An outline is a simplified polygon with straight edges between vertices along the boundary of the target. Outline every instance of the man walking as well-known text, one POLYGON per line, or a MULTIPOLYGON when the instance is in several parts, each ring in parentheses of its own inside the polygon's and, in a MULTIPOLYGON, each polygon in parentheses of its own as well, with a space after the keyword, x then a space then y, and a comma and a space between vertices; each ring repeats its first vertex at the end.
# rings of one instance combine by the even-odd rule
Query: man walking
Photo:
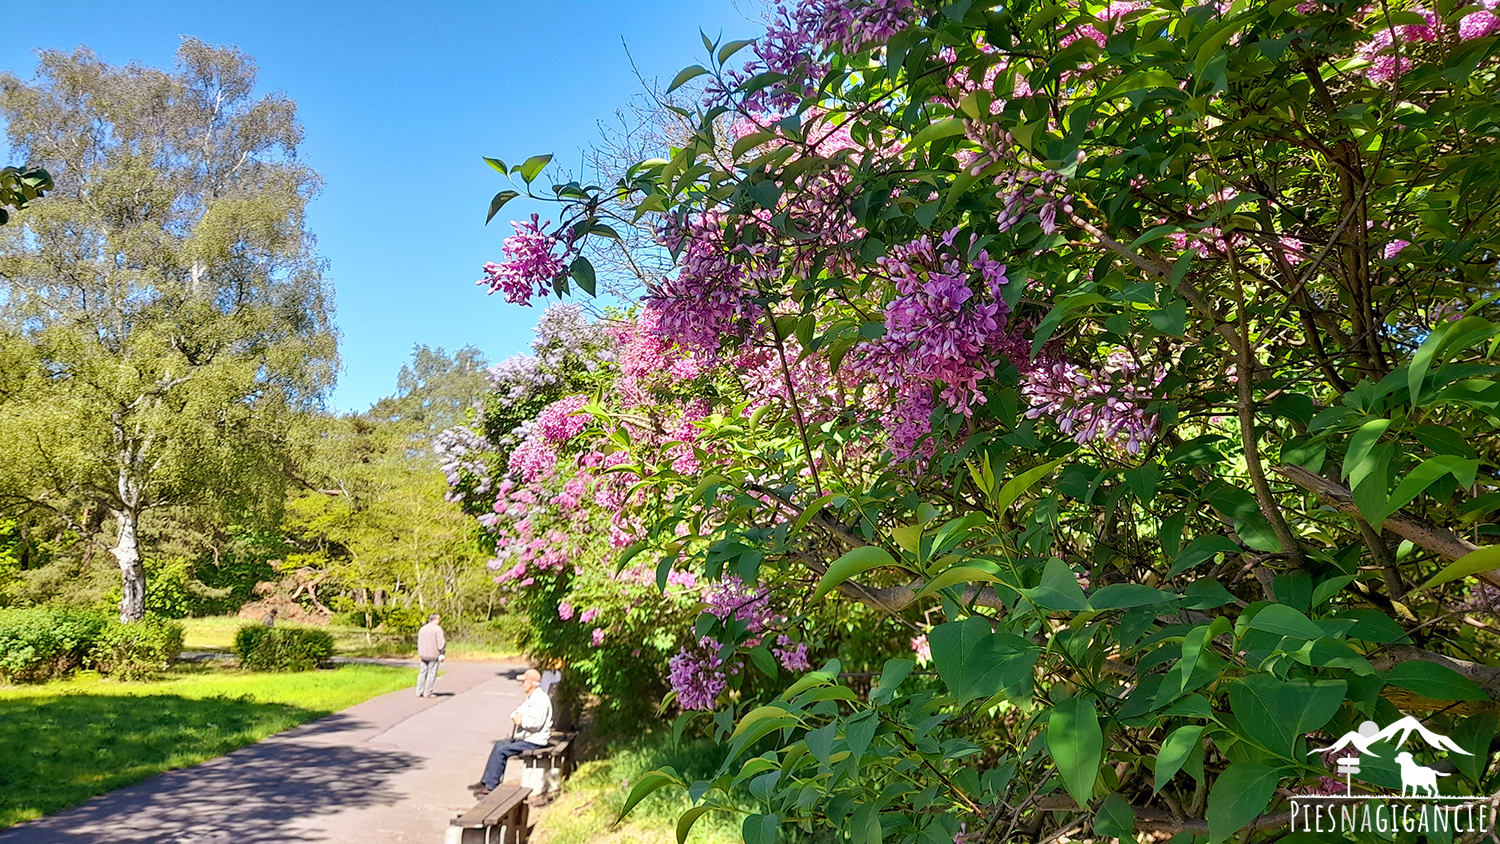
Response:
POLYGON ((418 654, 420 662, 417 689, 417 697, 422 698, 434 697, 433 688, 439 667, 445 655, 446 637, 440 625, 440 615, 434 612, 419 630, 417 638, 418 654))
POLYGON ((541 673, 534 669, 529 669, 521 676, 522 690, 526 697, 510 716, 515 729, 510 740, 496 741, 481 780, 469 786, 477 798, 483 798, 501 782, 508 759, 524 751, 546 745, 550 741, 553 719, 551 699, 541 688, 541 673))

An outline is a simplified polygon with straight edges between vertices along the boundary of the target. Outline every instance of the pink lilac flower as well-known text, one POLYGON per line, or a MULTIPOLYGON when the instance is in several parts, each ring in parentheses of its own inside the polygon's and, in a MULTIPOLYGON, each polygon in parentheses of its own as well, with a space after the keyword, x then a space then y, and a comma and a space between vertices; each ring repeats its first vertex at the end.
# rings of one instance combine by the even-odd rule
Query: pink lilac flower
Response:
POLYGON ((723 620, 731 617, 746 622, 750 633, 758 633, 773 621, 769 598, 769 591, 763 583, 751 590, 737 575, 726 575, 717 583, 713 585, 704 597, 706 611, 723 620))
POLYGON ((1392 260, 1410 245, 1410 241, 1402 239, 1396 239, 1387 243, 1383 250, 1383 256, 1385 260, 1392 260))
POLYGON ((894 246, 876 263, 893 282, 898 295, 885 307, 885 336, 855 346, 854 370, 896 395, 887 422, 889 447, 898 458, 931 457, 934 443, 919 444, 919 439, 931 432, 930 415, 936 406, 933 392, 949 411, 967 416, 987 400, 979 383, 994 373, 996 345, 1002 341, 1008 308, 1001 290, 1008 282, 1005 267, 982 250, 970 262, 964 259, 964 250, 954 246, 955 228, 935 242, 926 235, 909 244, 894 246))
POLYGON ((589 402, 588 396, 574 394, 545 407, 537 416, 535 422, 536 430, 546 439, 553 442, 561 442, 569 440, 581 433, 591 420, 588 414, 580 412, 589 402))
POLYGON ((561 620, 568 621, 574 617, 575 610, 571 603, 567 602, 561 602, 558 606, 558 614, 561 620))
MULTIPOLYGON (((1402 50, 1415 43, 1431 42, 1437 40, 1438 18, 1429 10, 1420 6, 1415 6, 1407 10, 1425 20, 1424 24, 1403 24, 1392 27, 1383 26, 1376 31, 1373 36, 1356 51, 1357 57, 1373 62, 1366 75, 1376 85, 1385 84, 1402 75, 1412 66, 1410 60, 1399 54, 1398 47, 1402 50)), ((1384 16, 1377 16, 1378 23, 1384 16)))
POLYGON ((1142 373, 1128 355, 1118 352, 1111 355, 1104 367, 1087 369, 1061 359, 1023 367, 1021 390, 1031 405, 1027 418, 1051 417, 1063 433, 1072 435, 1076 442, 1083 444, 1098 438, 1109 440, 1124 439, 1124 450, 1135 455, 1155 435, 1159 419, 1143 408, 1152 399, 1152 388, 1163 379, 1165 372, 1142 373), (1143 375, 1148 385, 1139 384, 1143 375))
POLYGON ((580 617, 580 622, 584 624, 589 624, 598 616, 599 612, 596 608, 590 608, 583 612, 580 617))
POLYGON ((678 586, 688 589, 692 589, 696 587, 697 583, 697 576, 691 572, 679 571, 674 570, 668 574, 667 582, 669 586, 678 586))
POLYGON ((678 273, 657 285, 646 301, 646 309, 653 312, 654 331, 661 337, 689 349, 712 357, 718 350, 724 336, 748 337, 763 309, 753 301, 755 292, 748 281, 746 261, 747 247, 727 243, 722 216, 706 212, 670 222, 661 232, 659 241, 678 255, 678 273))
POLYGON ((771 647, 772 652, 783 667, 790 671, 801 671, 810 670, 811 666, 808 657, 808 649, 805 643, 794 642, 787 636, 783 634, 777 636, 777 643, 779 647, 771 647))
POLYGON ((1468 14, 1461 19, 1458 26, 1458 35, 1461 40, 1471 40, 1495 34, 1500 32, 1500 18, 1494 10, 1494 0, 1489 0, 1487 7, 1468 14))
POLYGON ((685 648, 669 659, 669 681, 677 696, 677 701, 685 710, 711 710, 720 694, 727 688, 727 676, 717 655, 717 646, 710 640, 704 639, 692 650, 685 648))
POLYGON ((567 271, 563 259, 567 253, 565 248, 562 257, 551 254, 559 243, 558 239, 542 230, 546 224, 539 222, 539 215, 533 214, 529 222, 510 221, 516 233, 505 239, 501 249, 505 259, 501 264, 488 263, 484 266, 485 278, 475 283, 489 286, 489 293, 503 292, 507 302, 528 305, 533 295, 546 296, 548 287, 554 278, 567 271))
POLYGON ((919 664, 927 664, 932 660, 930 646, 927 635, 924 633, 910 640, 911 647, 919 664))
POLYGON ((592 643, 594 647, 598 647, 604 642, 605 636, 605 632, 600 628, 594 628, 591 633, 592 643))

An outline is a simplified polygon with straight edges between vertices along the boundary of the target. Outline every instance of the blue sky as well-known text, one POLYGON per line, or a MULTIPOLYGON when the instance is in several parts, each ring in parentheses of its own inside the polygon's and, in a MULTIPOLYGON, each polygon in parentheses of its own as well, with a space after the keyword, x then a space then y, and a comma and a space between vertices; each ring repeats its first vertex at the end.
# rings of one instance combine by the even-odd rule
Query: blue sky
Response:
POLYGON ((323 174, 326 188, 310 209, 310 224, 336 287, 343 370, 330 404, 337 410, 362 410, 394 389, 396 373, 417 342, 451 349, 475 344, 493 361, 525 349, 538 312, 489 297, 473 284, 486 260, 498 260, 508 221, 538 210, 513 201, 487 229, 482 223, 489 199, 505 182, 479 159, 484 154, 515 162, 535 153, 553 153, 576 171, 581 150, 598 136, 596 125, 640 91, 621 37, 643 75, 665 81, 704 55, 698 29, 731 39, 760 34, 758 0, 658 0, 654 2, 531 2, 331 3, 314 0, 241 2, 72 2, 65 0, 13 0, 5 6, 11 24, 0 28, 0 68, 30 78, 37 48, 90 46, 108 62, 169 66, 182 35, 239 47, 258 61, 262 91, 283 90, 296 102, 307 134, 300 155, 323 174))

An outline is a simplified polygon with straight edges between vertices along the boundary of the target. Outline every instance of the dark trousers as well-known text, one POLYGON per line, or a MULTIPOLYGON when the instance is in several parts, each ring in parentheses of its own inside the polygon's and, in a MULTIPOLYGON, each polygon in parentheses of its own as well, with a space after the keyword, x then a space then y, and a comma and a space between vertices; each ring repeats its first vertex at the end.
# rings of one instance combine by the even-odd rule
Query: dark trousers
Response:
POLYGON ((539 746, 530 742, 513 739, 498 741, 494 745, 481 780, 486 788, 493 790, 500 782, 505 772, 506 764, 510 758, 524 751, 534 749, 539 746))

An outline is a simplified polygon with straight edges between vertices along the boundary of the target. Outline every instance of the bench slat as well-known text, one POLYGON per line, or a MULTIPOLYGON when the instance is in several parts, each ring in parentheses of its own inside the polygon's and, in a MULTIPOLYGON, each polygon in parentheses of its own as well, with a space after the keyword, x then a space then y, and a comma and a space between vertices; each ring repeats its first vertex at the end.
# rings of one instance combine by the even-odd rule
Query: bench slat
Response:
POLYGON ((473 827, 493 826, 518 804, 523 804, 531 790, 519 786, 511 785, 500 785, 471 809, 451 822, 452 826, 473 827))

